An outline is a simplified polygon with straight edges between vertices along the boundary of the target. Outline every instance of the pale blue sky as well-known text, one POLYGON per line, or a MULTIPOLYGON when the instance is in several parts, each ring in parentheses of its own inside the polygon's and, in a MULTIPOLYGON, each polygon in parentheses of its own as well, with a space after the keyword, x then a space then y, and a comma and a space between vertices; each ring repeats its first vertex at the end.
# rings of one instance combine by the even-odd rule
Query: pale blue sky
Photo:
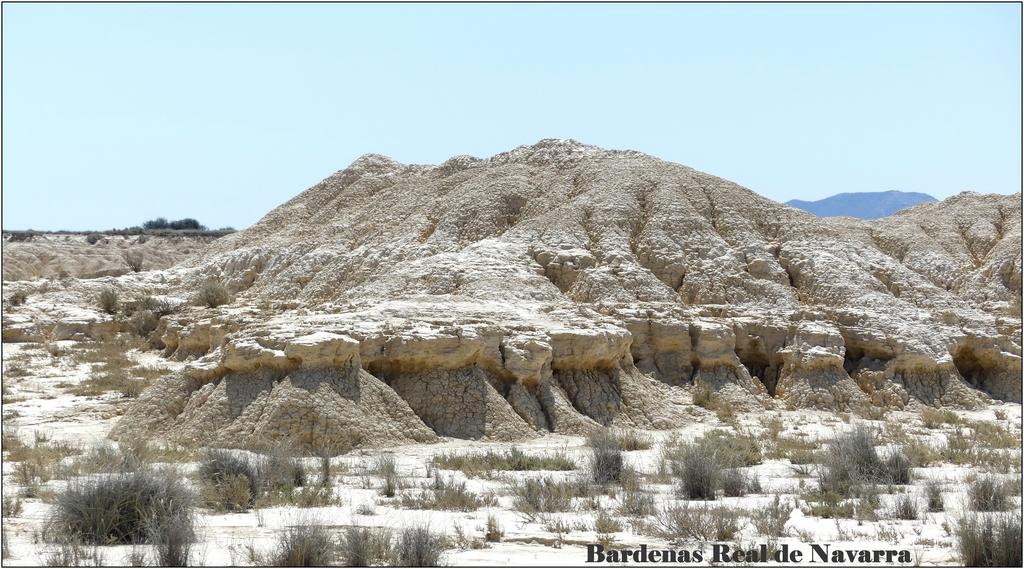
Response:
POLYGON ((381 153, 406 163, 439 163, 459 153, 485 157, 545 138, 570 138, 607 148, 637 150, 729 179, 771 198, 816 200, 839 192, 899 190, 925 192, 941 199, 965 190, 1011 193, 1021 190, 1021 4, 692 5, 562 4, 416 5, 284 4, 3 4, 3 229, 105 229, 131 226, 156 217, 194 217, 210 227, 248 227, 273 208, 367 153, 381 153))

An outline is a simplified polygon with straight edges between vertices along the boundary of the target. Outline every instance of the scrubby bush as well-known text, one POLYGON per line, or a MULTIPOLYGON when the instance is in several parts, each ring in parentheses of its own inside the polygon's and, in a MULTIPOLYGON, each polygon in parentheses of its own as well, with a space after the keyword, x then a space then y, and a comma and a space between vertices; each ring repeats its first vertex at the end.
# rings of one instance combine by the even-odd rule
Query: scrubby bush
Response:
POLYGON ((128 268, 132 271, 137 273, 142 271, 144 264, 144 255, 141 251, 129 249, 122 252, 122 258, 128 268))
POLYGON ((783 536, 786 531, 786 525, 794 508, 792 504, 787 502, 783 502, 778 495, 775 495, 772 502, 754 510, 751 517, 751 521, 761 536, 772 538, 777 538, 783 536))
POLYGON ((866 484, 910 484, 910 462, 901 449, 897 449, 884 461, 877 453, 874 442, 875 436, 874 431, 862 424, 858 424, 852 429, 834 436, 824 454, 822 466, 819 470, 819 488, 822 493, 834 493, 846 497, 858 486, 866 484))
POLYGON ((13 306, 18 306, 23 305, 26 301, 28 297, 27 291, 23 290, 16 290, 10 295, 9 299, 9 303, 13 306))
POLYGON ((339 547, 343 565, 350 567, 367 567, 387 560, 391 557, 392 543, 392 536, 389 530, 382 528, 349 527, 343 535, 339 547))
POLYGON ((956 535, 960 562, 966 567, 1020 567, 1022 563, 1022 534, 1020 513, 991 515, 967 514, 957 520, 956 535))
POLYGON ((57 495, 48 532, 57 539, 77 539, 90 544, 120 544, 153 543, 164 549, 167 559, 187 557, 187 546, 194 540, 193 521, 194 496, 175 476, 167 472, 142 469, 131 472, 125 472, 71 481, 64 492, 57 495))
POLYGON ((212 449, 207 452, 200 465, 199 474, 204 483, 201 487, 202 495, 208 504, 218 510, 225 511, 243 511, 251 507, 258 496, 263 483, 262 465, 256 458, 247 453, 238 453, 222 449, 212 449))
POLYGON ((390 454, 384 454, 377 457, 374 467, 375 472, 383 478, 383 484, 380 491, 383 496, 388 497, 394 497, 399 489, 402 487, 401 481, 398 475, 396 462, 394 456, 390 454))
POLYGON ((535 519, 539 514, 552 512, 567 511, 571 509, 573 498, 582 494, 578 485, 570 481, 557 481, 549 477, 529 478, 521 481, 513 479, 511 483, 511 491, 513 498, 513 507, 525 515, 529 519, 535 519))
POLYGON ((110 288, 105 288, 98 295, 97 299, 99 307, 105 312, 109 314, 113 314, 117 313, 119 306, 119 296, 117 290, 110 288))
POLYGON ((707 504, 696 505, 688 502, 665 506, 659 513, 656 520, 657 535, 665 539, 674 540, 718 541, 731 540, 738 534, 740 527, 740 512, 724 506, 714 507, 707 504))
POLYGON ((487 519, 485 531, 485 538, 487 542, 500 542, 502 537, 504 536, 504 531, 499 522, 497 516, 493 514, 489 514, 487 519))
POLYGON ((441 565, 445 550, 447 546, 445 536, 430 531, 427 527, 417 527, 405 528, 400 534, 395 552, 396 556, 395 565, 406 567, 433 567, 441 565))
POLYGON ((985 476, 971 483, 967 490, 971 509, 977 511, 1001 511, 1009 509, 1012 504, 1010 496, 1011 492, 1010 485, 990 476, 985 476))
POLYGON ((91 246, 103 239, 102 235, 98 233, 92 233, 87 236, 86 240, 91 246))
POLYGON ((493 500, 482 499, 479 495, 466 490, 466 482, 442 478, 439 474, 435 474, 434 480, 425 486, 417 496, 403 495, 401 500, 402 506, 407 508, 458 511, 472 511, 486 505, 495 505, 493 500))
POLYGON ((597 430, 588 437, 588 444, 591 449, 591 472, 594 483, 605 484, 619 481, 624 465, 623 452, 621 444, 622 440, 607 430, 597 430))
POLYGON ((441 469, 452 470, 459 470, 469 477, 477 476, 494 471, 526 471, 545 470, 558 471, 573 470, 577 468, 576 463, 561 453, 551 457, 529 455, 513 446, 510 450, 503 452, 497 452, 490 450, 485 454, 481 455, 458 454, 453 452, 441 454, 434 457, 431 463, 441 469))
POLYGON ((337 553, 337 546, 326 528, 318 523, 303 522, 288 527, 280 534, 270 560, 274 566, 283 567, 320 567, 332 564, 337 553))
POLYGON ((196 304, 210 308, 214 308, 231 302, 231 295, 226 286, 216 280, 208 280, 202 286, 198 292, 196 298, 196 304))
POLYGON ((928 479, 925 483, 924 487, 926 500, 927 500, 927 510, 930 512, 939 512, 944 510, 944 506, 942 494, 942 487, 940 482, 935 479, 928 479))
POLYGON ((128 328, 131 333, 142 338, 146 338, 156 330, 159 324, 159 317, 149 310, 141 310, 133 314, 127 323, 128 328))
POLYGON ((673 450, 669 460, 673 472, 679 479, 679 491, 685 498, 694 499, 714 500, 722 483, 722 472, 727 460, 719 446, 706 439, 698 443, 690 443, 673 450))
POLYGON ((914 520, 918 519, 918 511, 916 498, 909 494, 900 494, 896 499, 893 508, 893 518, 901 520, 914 520))

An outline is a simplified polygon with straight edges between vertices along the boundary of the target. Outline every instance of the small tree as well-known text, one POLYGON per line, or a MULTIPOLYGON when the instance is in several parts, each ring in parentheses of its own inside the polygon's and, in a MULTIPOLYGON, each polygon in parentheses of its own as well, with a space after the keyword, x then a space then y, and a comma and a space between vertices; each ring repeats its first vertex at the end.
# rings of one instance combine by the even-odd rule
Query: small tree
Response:
POLYGON ((197 295, 197 304, 206 306, 210 308, 215 308, 221 305, 231 302, 231 296, 226 286, 221 283, 217 280, 209 280, 204 283, 197 295))

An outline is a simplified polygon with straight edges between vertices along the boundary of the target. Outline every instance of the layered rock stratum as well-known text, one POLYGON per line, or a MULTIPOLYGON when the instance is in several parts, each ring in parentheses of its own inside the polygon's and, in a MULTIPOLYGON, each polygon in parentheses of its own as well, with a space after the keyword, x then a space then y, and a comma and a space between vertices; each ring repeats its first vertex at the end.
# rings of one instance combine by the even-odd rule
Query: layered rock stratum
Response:
POLYGON ((921 204, 882 220, 823 219, 758 195, 731 182, 634 151, 610 151, 572 141, 546 140, 486 159, 458 156, 438 166, 406 165, 380 155, 367 155, 277 208, 252 227, 212 242, 205 251, 154 278, 128 275, 115 284, 183 298, 214 278, 237 294, 234 304, 214 309, 194 308, 164 317, 150 341, 169 357, 192 362, 182 371, 157 382, 126 413, 113 436, 142 431, 185 442, 257 446, 288 440, 311 446, 433 441, 439 436, 513 441, 547 432, 579 434, 601 425, 661 429, 703 419, 692 403, 693 388, 710 389, 739 409, 814 408, 848 411, 873 406, 901 409, 920 405, 974 408, 993 398, 1021 402, 1021 195, 963 193, 940 202, 921 204))

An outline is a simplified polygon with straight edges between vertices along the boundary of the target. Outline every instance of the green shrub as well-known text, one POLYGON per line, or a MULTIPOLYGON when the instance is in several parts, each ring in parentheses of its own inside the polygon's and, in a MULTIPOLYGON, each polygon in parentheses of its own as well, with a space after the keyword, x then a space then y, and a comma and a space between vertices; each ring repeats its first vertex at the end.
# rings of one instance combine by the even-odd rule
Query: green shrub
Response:
POLYGON ((198 292, 196 298, 196 304, 210 308, 214 308, 231 302, 231 295, 226 286, 216 280, 208 280, 202 286, 198 292))
POLYGON ((194 539, 194 533, 192 529, 194 497, 177 478, 165 472, 142 469, 132 472, 126 472, 70 481, 64 492, 57 495, 49 525, 50 533, 60 539, 78 539, 86 543, 107 545, 116 544, 155 543, 163 538, 162 531, 173 526, 175 533, 174 544, 181 546, 186 541, 194 539))
POLYGON ((103 239, 102 235, 98 233, 92 233, 87 236, 86 240, 90 245, 94 245, 98 242, 103 239))
POLYGON ((1020 513, 991 515, 967 514, 957 520, 956 535, 960 561, 965 567, 1020 567, 1022 563, 1022 534, 1020 513))
POLYGON ((27 291, 23 290, 15 290, 9 297, 9 303, 13 306, 18 306, 23 305, 26 301, 29 295, 27 291))

